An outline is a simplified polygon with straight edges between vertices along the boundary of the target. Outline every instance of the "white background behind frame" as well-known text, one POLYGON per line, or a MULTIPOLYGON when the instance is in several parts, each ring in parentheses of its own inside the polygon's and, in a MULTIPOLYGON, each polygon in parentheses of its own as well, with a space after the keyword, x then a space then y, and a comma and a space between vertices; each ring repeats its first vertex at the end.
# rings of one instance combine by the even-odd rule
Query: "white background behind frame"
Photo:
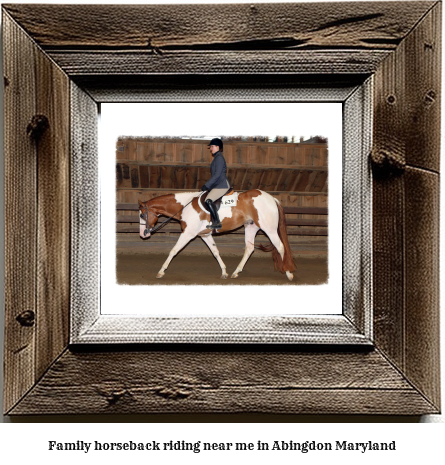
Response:
MULTIPOLYGON (((224 103, 151 103, 102 103, 99 130, 99 164, 100 190, 101 206, 101 314, 120 315, 177 316, 199 316, 308 315, 342 314, 342 104, 321 102, 301 103, 292 102, 224 103), (319 285, 259 286, 241 286, 233 279, 233 286, 219 286, 220 270, 215 260, 215 284, 221 312, 209 312, 206 308, 210 301, 214 286, 179 285, 174 287, 161 284, 145 286, 119 285, 116 280, 115 189, 115 163, 116 143, 118 136, 192 136, 283 135, 308 138, 317 134, 328 138, 329 220, 328 251, 329 276, 328 283, 319 285), (147 309, 146 302, 156 302, 156 297, 163 300, 162 308, 156 304, 147 309), (147 299, 147 293, 155 293, 155 299, 147 299)), ((149 254, 141 254, 141 260, 150 260, 149 254)), ((254 266, 254 261, 250 260, 245 267, 254 266)), ((263 237, 258 237, 256 243, 265 242, 263 237)), ((273 263, 270 259, 270 268, 273 273, 273 263)), ((189 265, 193 266, 193 256, 189 265)), ((168 271, 163 279, 168 279, 168 271)), ((228 270, 229 275, 235 270, 228 270)))

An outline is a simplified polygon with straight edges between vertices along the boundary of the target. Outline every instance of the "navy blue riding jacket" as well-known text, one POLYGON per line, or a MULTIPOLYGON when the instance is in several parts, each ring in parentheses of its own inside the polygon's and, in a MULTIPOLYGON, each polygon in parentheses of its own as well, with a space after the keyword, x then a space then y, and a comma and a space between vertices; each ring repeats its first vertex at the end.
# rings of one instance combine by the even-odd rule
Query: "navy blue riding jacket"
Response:
POLYGON ((226 176, 227 168, 225 160, 223 154, 219 151, 214 154, 213 160, 210 167, 211 172, 211 176, 210 180, 206 182, 204 186, 207 190, 211 190, 215 188, 228 188, 230 185, 226 176))

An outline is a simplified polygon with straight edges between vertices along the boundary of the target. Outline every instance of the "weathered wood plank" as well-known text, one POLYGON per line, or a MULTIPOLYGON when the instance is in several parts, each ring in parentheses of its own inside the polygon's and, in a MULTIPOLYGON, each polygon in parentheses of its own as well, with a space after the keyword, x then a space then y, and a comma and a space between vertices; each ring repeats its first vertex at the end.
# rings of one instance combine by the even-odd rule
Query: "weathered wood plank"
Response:
POLYGON ((99 184, 98 149, 98 111, 97 104, 84 92, 71 81, 70 85, 71 99, 71 164, 70 168, 71 180, 71 267, 70 271, 71 279, 70 309, 71 313, 70 326, 80 330, 91 325, 98 311, 100 290, 99 243, 99 219, 98 188, 99 184), (87 279, 91 281, 87 289, 83 283, 87 279))
POLYGON ((228 352, 202 347, 200 351, 125 351, 67 352, 11 414, 19 415, 37 413, 148 413, 152 412, 265 413, 358 413, 411 414, 437 411, 403 379, 402 375, 396 370, 376 351, 366 352, 325 350, 310 352, 261 350, 228 352))
POLYGON ((404 368, 404 327, 405 323, 404 298, 404 257, 403 209, 404 199, 403 179, 397 178, 395 179, 374 179, 373 188, 373 282, 374 336, 376 344, 402 369, 404 368))
POLYGON ((439 172, 440 168, 440 143, 439 139, 441 111, 441 79, 442 3, 438 2, 428 15, 422 21, 409 36, 405 42, 406 64, 406 90, 402 97, 404 99, 407 110, 405 122, 410 122, 406 135, 406 162, 411 165, 421 167, 439 172))
POLYGON ((438 219, 437 192, 433 174, 439 169, 439 149, 438 102, 436 89, 440 84, 437 45, 441 35, 433 36, 440 26, 440 4, 437 4, 419 24, 416 29, 381 66, 376 74, 375 89, 373 162, 375 175, 373 199, 374 265, 374 331, 376 343, 408 377, 433 402, 438 402, 437 365, 437 348, 428 347, 426 342, 435 336, 434 322, 438 316, 437 293, 437 255, 432 257, 432 251, 437 250, 438 239, 436 233, 438 219), (421 291, 421 274, 428 277, 428 290, 425 296, 421 291), (429 176, 412 170, 410 163, 431 171, 429 176), (422 219, 429 225, 430 230, 423 229, 424 224, 417 224, 422 219), (420 359, 424 356, 429 358, 429 363, 421 364, 420 359), (425 65, 432 69, 424 70, 425 65))
POLYGON ((376 75, 376 95, 375 122, 377 126, 375 132, 378 136, 374 149, 376 157, 389 157, 392 163, 402 167, 406 163, 432 170, 438 172, 440 162, 439 145, 434 135, 440 131, 440 48, 441 35, 440 16, 441 7, 439 2, 427 17, 423 19, 414 32, 399 47, 396 51, 383 61, 376 75))
POLYGON ((3 6, 44 49, 62 47, 67 48, 82 47, 150 49, 154 53, 161 53, 169 48, 185 48, 193 46, 200 49, 234 48, 238 50, 259 49, 277 49, 331 46, 350 48, 367 48, 394 49, 417 23, 418 19, 428 11, 434 3, 414 1, 407 3, 377 2, 361 3, 326 3, 320 16, 320 5, 316 3, 267 4, 216 4, 208 8, 198 5, 45 5, 10 4, 3 6), (275 22, 269 19, 285 16, 278 31, 275 22))
POLYGON ((4 411, 11 409, 32 386, 35 381, 35 360, 36 270, 37 185, 36 174, 37 160, 35 142, 27 134, 27 127, 36 113, 35 70, 34 64, 36 48, 26 35, 7 14, 3 14, 2 30, 4 49, 3 59, 4 73, 4 101, 5 109, 4 132, 5 180, 5 296, 4 411))
MULTIPOLYGON (((435 184, 430 175, 418 178, 409 165, 404 176, 375 180, 374 204, 389 213, 375 216, 377 244, 374 256, 377 263, 374 273, 383 273, 374 283, 379 285, 374 325, 376 336, 378 363, 359 351, 344 352, 343 364, 336 359, 338 348, 319 359, 317 351, 306 351, 307 359, 292 357, 295 353, 286 349, 276 355, 276 360, 257 348, 254 353, 232 352, 225 362, 210 351, 203 357, 195 350, 188 361, 185 351, 158 351, 127 353, 130 357, 122 358, 111 349, 102 357, 100 353, 65 353, 16 407, 12 413, 147 412, 157 411, 204 412, 369 413, 417 413, 436 412, 437 372, 433 372, 438 340, 435 325, 435 296, 431 301, 431 313, 425 312, 417 330, 409 334, 416 322, 416 294, 424 305, 428 305, 427 296, 405 269, 408 264, 419 265, 436 285, 435 262, 431 257, 436 245, 425 227, 416 225, 411 236, 418 232, 425 241, 421 249, 425 257, 416 257, 416 248, 409 252, 403 248, 411 234, 402 227, 406 215, 413 222, 424 220, 435 229, 437 218, 433 212, 412 212, 406 202, 420 191, 432 206, 435 201, 435 184), (415 283, 410 296, 403 284, 407 279, 415 283), (432 358, 425 368, 417 362, 429 354, 432 358), (406 181, 412 173, 414 181, 412 193, 406 181), (424 341, 430 341, 434 348, 429 353, 424 341), (384 260, 388 258, 391 263, 385 269, 384 260), (382 298, 384 292, 390 293, 388 299, 382 298), (289 375, 290 382, 279 373, 289 375), (401 302, 393 307, 384 305, 401 302)), ((437 149, 437 89, 438 71, 421 70, 430 89, 411 89, 400 76, 410 79, 417 66, 439 67, 437 45, 429 41, 437 24, 440 5, 432 2, 381 3, 355 4, 328 4, 319 15, 320 4, 270 5, 223 5, 229 15, 212 11, 209 26, 216 25, 210 43, 203 25, 202 6, 168 6, 177 12, 186 11, 179 21, 172 22, 164 9, 161 15, 142 15, 126 23, 122 34, 122 10, 132 11, 133 6, 119 6, 110 13, 110 5, 95 6, 85 14, 84 6, 9 5, 26 31, 33 29, 44 47, 65 47, 68 43, 78 50, 103 47, 150 48, 153 52, 173 56, 182 49, 190 49, 185 54, 203 51, 208 58, 215 52, 271 50, 276 55, 292 46, 298 51, 305 47, 343 49, 353 46, 362 49, 382 50, 386 56, 383 75, 377 69, 375 101, 376 122, 376 142, 382 143, 385 130, 388 142, 384 149, 400 155, 402 160, 434 171, 438 170, 437 149), (279 7, 290 20, 275 34, 279 7), (418 37, 410 44, 408 36, 417 25, 418 37), (427 22, 435 15, 434 24, 425 28, 421 18, 426 15, 427 22), (79 15, 66 15, 65 7, 74 9, 79 15), (313 9, 311 15, 301 15, 301 8, 313 9), (191 23, 182 20, 192 18, 199 13, 199 21, 191 23), (111 19, 110 28, 105 35, 102 26, 111 19), (425 133, 433 133, 431 142, 425 139, 425 133), (387 94, 381 90, 397 90, 397 94, 387 94), (300 14, 289 15, 289 7, 300 14), (406 107, 399 106, 400 100, 408 102, 406 107), (418 152, 410 152, 410 142, 418 152), (246 27, 246 19, 252 23, 252 28, 246 27), (386 50, 396 50, 393 54, 387 55, 386 50), (146 31, 155 32, 148 39, 146 31), (413 101, 406 98, 413 91, 413 101), (402 129, 400 121, 409 122, 402 129), (36 7, 43 15, 36 14, 36 7), (423 154, 423 142, 427 147, 423 154)), ((89 79, 98 92, 106 79, 118 87, 124 82, 128 84, 126 92, 136 98, 144 97, 137 85, 145 78, 120 80, 113 76, 100 79, 94 74, 77 80, 84 83, 89 79)), ((35 203, 35 194, 23 188, 26 208, 35 203)), ((29 344, 26 340, 13 354, 26 357, 29 344)), ((76 152, 85 159, 92 157, 83 146, 76 152)), ((73 225, 83 219, 79 211, 73 211, 73 225)), ((123 193, 124 202, 134 201, 133 194, 123 193)), ((31 160, 20 152, 20 164, 31 160)), ((158 56, 153 56, 152 63, 162 63, 158 56)), ((117 97, 105 89, 109 99, 117 97)), ((13 224, 19 225, 16 210, 13 224)), ((34 243, 33 266, 37 251, 34 243)), ((95 232, 84 228, 84 234, 95 232)))
POLYGON ((134 188, 139 188, 139 171, 138 167, 133 167, 131 170, 131 187, 134 188))
POLYGON ((328 208, 314 207, 288 207, 284 206, 284 212, 287 214, 300 214, 321 215, 327 215, 328 213, 328 208))
POLYGON ((94 74, 109 74, 123 76, 130 76, 141 73, 148 74, 182 74, 184 69, 196 74, 208 73, 229 74, 261 74, 266 69, 272 67, 276 73, 325 74, 364 74, 368 75, 376 71, 380 63, 390 52, 381 50, 371 51, 359 51, 350 50, 342 52, 334 51, 296 51, 292 50, 276 52, 260 51, 214 52, 204 57, 200 52, 167 52, 160 55, 155 55, 150 51, 99 51, 93 52, 89 51, 49 52, 49 56, 68 74, 73 77, 86 75, 90 76, 94 74))
POLYGON ((187 170, 185 177, 185 182, 184 189, 188 191, 194 190, 197 189, 198 173, 199 168, 197 167, 189 167, 187 170))
MULTIPOLYGON (((116 165, 116 187, 119 188, 119 187, 123 187, 123 174, 122 167, 118 162, 116 165)), ((142 168, 149 169, 146 167, 140 167, 142 168)), ((149 187, 145 185, 141 187, 149 187)))
MULTIPOLYGON (((404 337, 405 314, 404 289, 404 217, 403 213, 404 195, 404 182, 399 172, 394 176, 384 172, 375 172, 373 183, 373 270, 374 333, 376 343, 393 361, 403 371, 405 366, 404 353, 405 342, 404 337)), ((406 61, 405 43, 402 43, 396 51, 383 62, 374 78, 373 150, 372 157, 389 157, 397 162, 402 169, 405 161, 405 143, 406 125, 404 104, 406 81, 405 65, 406 61)))
POLYGON ((405 175, 405 207, 404 212, 406 228, 405 233, 406 250, 405 255, 405 287, 406 311, 404 332, 405 344, 405 360, 406 372, 412 382, 431 399, 436 406, 440 408, 440 354, 439 347, 430 341, 439 339, 440 322, 439 317, 440 312, 439 305, 439 212, 439 175, 419 169, 407 168, 405 175))
POLYGON ((67 346, 69 338, 70 267, 70 181, 69 177, 70 157, 70 80, 41 50, 36 51, 36 113, 45 116, 48 121, 48 127, 36 141, 38 168, 37 172, 38 194, 37 257, 37 308, 36 323, 37 327, 36 352, 36 376, 40 377, 52 362, 67 346))
MULTIPOLYGON (((141 165, 139 166, 140 178, 140 187, 143 188, 149 188, 149 169, 148 165, 141 165)), ((118 178, 117 187, 119 187, 119 176, 118 178)))

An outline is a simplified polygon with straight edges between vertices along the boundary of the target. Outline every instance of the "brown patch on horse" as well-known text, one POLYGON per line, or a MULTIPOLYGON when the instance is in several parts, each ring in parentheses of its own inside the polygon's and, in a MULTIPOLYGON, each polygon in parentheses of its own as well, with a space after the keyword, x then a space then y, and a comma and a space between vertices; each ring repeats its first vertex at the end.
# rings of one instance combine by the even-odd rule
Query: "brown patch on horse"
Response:
POLYGON ((261 190, 254 189, 243 193, 239 195, 238 199, 240 200, 240 196, 245 203, 249 207, 247 212, 246 210, 245 220, 253 220, 257 227, 260 227, 259 223, 259 219, 258 212, 255 206, 254 207, 253 199, 261 195, 261 190))
POLYGON ((156 197, 146 202, 151 209, 156 210, 156 213, 165 215, 166 216, 172 216, 180 211, 183 207, 181 203, 176 200, 174 194, 167 194, 162 196, 156 197))

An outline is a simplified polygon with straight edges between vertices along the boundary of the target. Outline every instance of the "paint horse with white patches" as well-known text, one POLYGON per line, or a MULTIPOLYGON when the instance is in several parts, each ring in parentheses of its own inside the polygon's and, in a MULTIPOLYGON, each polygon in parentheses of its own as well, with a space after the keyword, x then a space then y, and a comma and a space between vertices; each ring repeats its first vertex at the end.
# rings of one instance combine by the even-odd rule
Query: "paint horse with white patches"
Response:
MULTIPOLYGON (((272 243, 268 246, 259 245, 262 251, 272 251, 276 270, 286 273, 287 277, 291 282, 296 267, 291 252, 287 235, 284 211, 279 201, 267 193, 256 189, 241 193, 231 194, 238 197, 236 206, 221 208, 219 214, 222 226, 217 233, 235 230, 244 224, 245 230, 245 249, 244 256, 231 277, 236 279, 254 250, 254 242, 257 232, 261 229, 269 238, 272 243)), ((202 192, 186 193, 170 194, 157 197, 145 202, 139 200, 140 220, 140 235, 144 240, 151 236, 150 232, 158 220, 158 216, 163 215, 170 217, 176 216, 181 223, 182 233, 156 277, 162 278, 173 257, 194 238, 199 235, 210 249, 220 265, 223 279, 228 277, 225 265, 220 256, 212 235, 212 230, 206 229, 211 216, 201 208, 199 200, 202 192)))

